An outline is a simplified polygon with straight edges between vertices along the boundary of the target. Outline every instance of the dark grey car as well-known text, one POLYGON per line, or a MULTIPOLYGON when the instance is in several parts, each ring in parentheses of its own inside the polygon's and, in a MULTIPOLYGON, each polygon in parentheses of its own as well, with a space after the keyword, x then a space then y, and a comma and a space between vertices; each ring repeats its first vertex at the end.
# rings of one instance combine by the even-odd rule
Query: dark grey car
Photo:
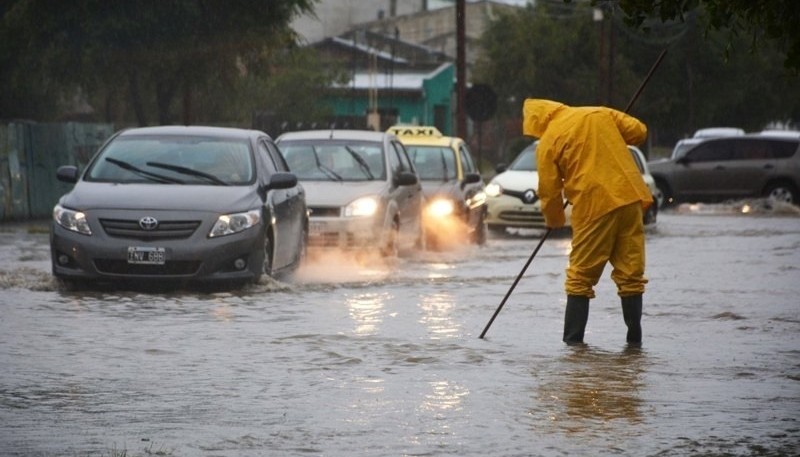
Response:
POLYGON ((788 136, 773 136, 760 134, 740 136, 705 140, 686 152, 685 156, 675 159, 649 162, 650 171, 664 197, 665 203, 719 201, 738 198, 763 197, 794 204, 800 203, 800 138, 788 136))
POLYGON ((75 184, 74 188, 62 197, 54 208, 51 235, 52 272, 56 277, 73 282, 82 280, 203 281, 257 281, 262 276, 291 270, 299 265, 305 254, 308 225, 305 194, 269 136, 259 131, 226 128, 167 126, 124 130, 109 139, 80 174, 76 166, 63 166, 58 171, 58 179, 75 184))

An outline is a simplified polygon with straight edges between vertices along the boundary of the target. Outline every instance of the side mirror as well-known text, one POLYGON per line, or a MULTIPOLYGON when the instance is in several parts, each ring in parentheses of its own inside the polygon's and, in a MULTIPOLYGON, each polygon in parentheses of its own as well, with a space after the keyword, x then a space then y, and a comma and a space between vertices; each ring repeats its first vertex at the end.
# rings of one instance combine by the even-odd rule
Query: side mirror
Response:
POLYGON ((67 183, 73 184, 77 182, 78 178, 78 170, 76 166, 68 165, 66 166, 62 166, 57 169, 56 176, 58 180, 67 183))
POLYGON ((472 172, 474 173, 467 173, 464 178, 463 180, 463 184, 472 184, 477 183, 481 181, 481 177, 480 174, 476 173, 472 172))
POLYGON ((397 186, 405 186, 414 185, 418 183, 418 179, 417 175, 412 173, 403 171, 396 176, 394 181, 397 186))
POLYGON ((677 164, 686 165, 691 162, 691 160, 688 156, 684 155, 676 160, 676 162, 677 164))
POLYGON ((267 185, 265 186, 267 190, 282 189, 286 189, 294 187, 299 183, 297 177, 294 173, 282 172, 276 172, 271 176, 267 185))
POLYGON ((481 180, 481 176, 477 173, 473 172, 471 173, 467 173, 461 183, 461 189, 463 190, 467 185, 472 184, 479 183, 481 180))
POLYGON ((504 163, 501 163, 496 166, 495 170, 497 174, 502 173, 508 169, 508 165, 504 163))

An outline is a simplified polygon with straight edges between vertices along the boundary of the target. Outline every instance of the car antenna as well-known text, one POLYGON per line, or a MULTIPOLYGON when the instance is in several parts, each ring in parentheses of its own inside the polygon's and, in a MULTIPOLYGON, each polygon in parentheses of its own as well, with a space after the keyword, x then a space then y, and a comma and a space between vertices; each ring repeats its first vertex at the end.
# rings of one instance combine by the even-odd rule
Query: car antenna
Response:
POLYGON ((330 134, 329 139, 333 139, 335 127, 335 122, 332 122, 330 125, 330 134))

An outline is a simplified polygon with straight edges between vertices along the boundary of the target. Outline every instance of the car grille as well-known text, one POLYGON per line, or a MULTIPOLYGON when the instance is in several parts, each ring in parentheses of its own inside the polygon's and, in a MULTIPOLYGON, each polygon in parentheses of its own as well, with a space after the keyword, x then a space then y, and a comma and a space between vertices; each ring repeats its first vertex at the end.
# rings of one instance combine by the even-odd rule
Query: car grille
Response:
POLYGON ((201 221, 160 221, 157 228, 153 230, 143 230, 140 226, 138 220, 101 219, 100 222, 107 235, 112 237, 145 240, 150 241, 154 240, 177 239, 182 239, 189 238, 200 225, 201 221))
POLYGON ((528 211, 502 211, 498 216, 501 220, 520 223, 544 223, 544 218, 541 213, 536 213, 528 211))
POLYGON ((340 217, 340 207, 309 207, 311 217, 340 217))
POLYGON ((126 260, 108 259, 94 259, 96 269, 100 272, 106 274, 130 276, 144 275, 155 276, 181 276, 192 275, 196 273, 200 267, 201 261, 169 261, 162 265, 150 265, 130 264, 126 260))

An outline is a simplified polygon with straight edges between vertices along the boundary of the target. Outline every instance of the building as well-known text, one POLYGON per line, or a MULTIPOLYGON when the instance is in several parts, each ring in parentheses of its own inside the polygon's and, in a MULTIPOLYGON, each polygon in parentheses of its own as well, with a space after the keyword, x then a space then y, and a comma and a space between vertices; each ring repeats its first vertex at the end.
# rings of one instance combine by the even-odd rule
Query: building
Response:
MULTIPOLYGON (((321 34, 342 32, 308 43, 320 51, 341 61, 351 69, 351 81, 333 88, 326 100, 333 107, 337 124, 349 127, 383 129, 396 123, 434 125, 446 135, 454 135, 456 102, 455 87, 455 68, 457 41, 455 0, 411 0, 372 1, 364 0, 324 0, 316 6, 316 16, 299 18, 293 25, 300 36, 310 41, 321 34)), ((471 67, 479 55, 478 41, 488 23, 502 12, 513 12, 526 1, 500 1, 480 0, 465 2, 465 57, 468 82, 471 67)))

